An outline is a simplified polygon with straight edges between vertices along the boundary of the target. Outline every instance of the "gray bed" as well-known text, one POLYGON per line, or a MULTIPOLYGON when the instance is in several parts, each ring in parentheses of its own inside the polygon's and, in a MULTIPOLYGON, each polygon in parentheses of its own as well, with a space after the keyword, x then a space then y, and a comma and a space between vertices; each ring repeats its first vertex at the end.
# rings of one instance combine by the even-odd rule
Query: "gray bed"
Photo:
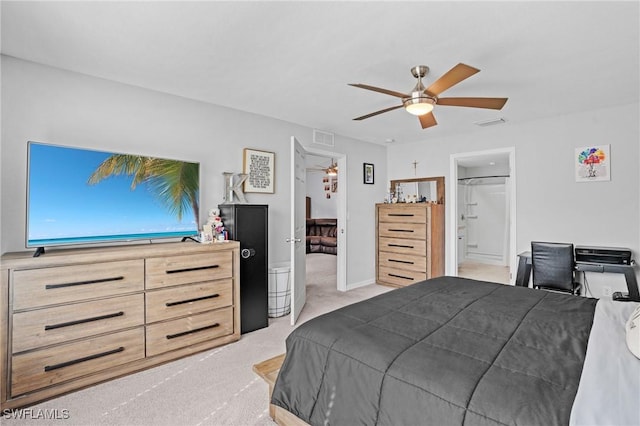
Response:
POLYGON ((597 300, 453 277, 440 277, 389 292, 318 317, 298 327, 286 340, 287 354, 274 388, 271 402, 313 425, 505 425, 568 425, 572 406, 578 388, 597 300))

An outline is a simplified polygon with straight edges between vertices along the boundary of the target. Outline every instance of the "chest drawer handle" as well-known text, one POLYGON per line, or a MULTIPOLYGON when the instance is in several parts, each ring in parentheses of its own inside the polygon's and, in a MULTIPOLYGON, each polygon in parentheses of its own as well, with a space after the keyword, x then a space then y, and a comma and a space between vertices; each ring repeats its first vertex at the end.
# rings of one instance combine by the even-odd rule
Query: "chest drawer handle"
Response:
POLYGON ((165 272, 168 274, 180 273, 187 272, 202 270, 212 269, 219 268, 219 265, 215 264, 217 265, 210 265, 197 267, 168 270, 165 272))
POLYGON ((198 328, 191 330, 178 333, 169 335, 165 335, 167 339, 171 339, 179 337, 186 335, 193 334, 198 332, 203 331, 217 327, 221 324, 217 323, 216 323, 211 325, 198 328))
POLYGON ((58 369, 70 366, 87 361, 103 357, 124 351, 126 349, 123 347, 119 347, 119 348, 107 351, 101 353, 95 354, 69 361, 53 365, 44 367, 44 371, 47 372, 58 369))
POLYGON ((401 260, 391 259, 387 259, 391 262, 401 263, 406 264, 411 264, 411 265, 415 263, 416 262, 410 261, 401 260))
POLYGON ((408 245, 392 244, 388 244, 389 247, 395 247, 406 248, 413 249, 414 247, 415 246, 408 245))
POLYGON ((389 229, 389 231, 396 232, 404 232, 413 233, 414 231, 415 230, 399 229, 389 229))
POLYGON ((393 274, 389 273, 388 275, 394 277, 408 280, 413 281, 414 279, 410 277, 400 276, 402 275, 393 274))
POLYGON ((219 294, 214 294, 206 296, 179 301, 173 302, 168 302, 164 304, 168 307, 170 307, 193 302, 205 300, 219 297, 219 294))
POLYGON ((122 316, 125 315, 123 311, 114 313, 88 318, 71 321, 52 325, 45 325, 44 328, 45 331, 50 330, 72 326, 85 323, 122 316))
POLYGON ((109 282, 116 281, 120 281, 125 278, 122 276, 115 277, 105 278, 99 279, 82 281, 66 283, 56 284, 49 284, 45 285, 45 289, 54 289, 68 287, 76 286, 93 284, 109 282))
POLYGON ((400 217, 413 217, 414 215, 415 214, 403 213, 390 213, 387 215, 391 216, 400 217))

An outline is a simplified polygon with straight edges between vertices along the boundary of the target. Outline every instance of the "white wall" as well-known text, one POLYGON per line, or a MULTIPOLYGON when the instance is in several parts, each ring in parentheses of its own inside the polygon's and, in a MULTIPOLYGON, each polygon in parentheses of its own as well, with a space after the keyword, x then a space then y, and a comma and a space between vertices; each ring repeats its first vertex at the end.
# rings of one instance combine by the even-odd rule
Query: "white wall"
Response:
MULTIPOLYGON (((307 195, 311 200, 311 218, 337 218, 337 205, 338 193, 330 193, 331 198, 326 198, 326 192, 324 188, 323 178, 327 175, 322 171, 307 171, 307 195)), ((338 181, 338 191, 341 189, 338 181)))
MULTIPOLYGON (((564 241, 580 245, 618 246, 630 248, 638 259, 640 251, 639 224, 640 198, 638 190, 640 175, 638 166, 640 133, 638 124, 639 104, 634 104, 602 109, 522 123, 511 123, 479 129, 474 133, 410 144, 400 144, 388 147, 388 179, 399 179, 413 177, 413 171, 406 166, 415 160, 419 160, 417 176, 445 176, 446 186, 452 184, 449 180, 449 159, 451 154, 510 147, 515 147, 517 206, 516 252, 529 250, 531 240, 564 241), (580 183, 574 182, 574 148, 599 144, 611 144, 611 181, 580 183)), ((594 295, 600 295, 597 286, 610 285, 613 291, 627 289, 621 275, 588 273, 589 283, 594 286, 594 295)), ((447 229, 447 242, 451 239, 447 229)), ((452 204, 447 200, 447 210, 452 204)))
MULTIPOLYGON (((269 262, 274 263, 289 260, 289 244, 285 242, 290 226, 290 137, 295 135, 303 145, 312 146, 312 129, 298 125, 269 118, 49 67, 1 55, 2 79, 1 201, 0 214, 1 252, 24 250, 26 190, 27 140, 196 161, 201 162, 201 215, 223 201, 223 172, 242 172, 242 148, 253 148, 275 152, 275 194, 246 194, 250 203, 269 204, 269 262)), ((348 184, 351 191, 347 198, 349 218, 347 240, 349 264, 346 284, 374 281, 374 204, 385 196, 386 151, 383 147, 336 135, 333 151, 346 154, 348 184), (376 163, 377 185, 362 185, 362 162, 376 163)))

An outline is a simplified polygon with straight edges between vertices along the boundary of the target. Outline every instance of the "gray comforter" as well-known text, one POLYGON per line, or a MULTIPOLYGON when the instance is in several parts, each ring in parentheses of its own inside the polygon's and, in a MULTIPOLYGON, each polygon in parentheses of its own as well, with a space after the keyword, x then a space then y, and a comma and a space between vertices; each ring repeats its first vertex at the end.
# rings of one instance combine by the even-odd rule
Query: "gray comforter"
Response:
POLYGON ((312 425, 499 425, 568 425, 572 405, 578 386, 597 300, 453 277, 440 277, 389 292, 318 317, 303 324, 291 333, 286 342, 287 354, 272 394, 272 403, 289 411, 312 425))

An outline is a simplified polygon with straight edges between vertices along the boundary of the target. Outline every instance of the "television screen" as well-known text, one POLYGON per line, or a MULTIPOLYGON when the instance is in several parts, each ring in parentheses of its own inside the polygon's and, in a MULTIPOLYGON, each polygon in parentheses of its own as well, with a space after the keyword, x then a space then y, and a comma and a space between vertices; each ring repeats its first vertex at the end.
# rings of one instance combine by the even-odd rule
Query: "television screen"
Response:
POLYGON ((28 162, 26 247, 37 247, 74 244, 197 236, 199 225, 199 163, 135 155, 99 151, 33 142, 28 143, 28 162))

